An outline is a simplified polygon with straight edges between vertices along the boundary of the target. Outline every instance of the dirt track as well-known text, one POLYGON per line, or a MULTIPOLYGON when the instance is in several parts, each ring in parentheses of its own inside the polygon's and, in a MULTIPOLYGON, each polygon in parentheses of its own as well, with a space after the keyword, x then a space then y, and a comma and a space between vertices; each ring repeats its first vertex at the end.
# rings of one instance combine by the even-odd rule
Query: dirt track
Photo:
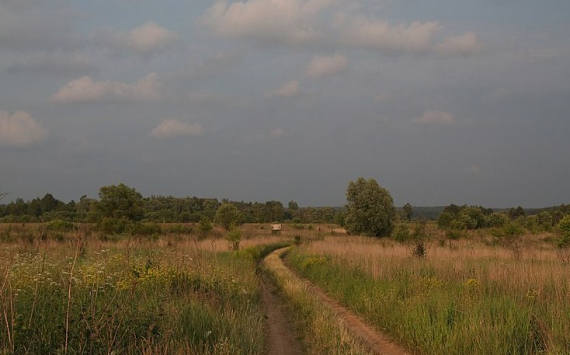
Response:
MULTIPOLYGON (((389 340, 390 339, 366 323, 360 318, 349 311, 327 295, 319 288, 306 280, 303 280, 309 290, 316 295, 332 310, 342 319, 349 331, 362 340, 369 348, 373 352, 380 355, 410 355, 403 348, 389 340)), ((302 354, 299 342, 295 338, 294 334, 285 314, 283 309, 279 304, 279 298, 268 290, 268 285, 263 286, 263 301, 266 308, 266 313, 268 317, 269 333, 269 355, 302 354)), ((275 253, 283 253, 283 248, 274 252, 275 253)))
POLYGON ((273 284, 262 279, 261 285, 262 297, 262 302, 264 307, 267 325, 268 355, 299 355, 303 354, 301 344, 295 334, 291 320, 287 315, 287 311, 283 305, 281 298, 277 296, 273 284))

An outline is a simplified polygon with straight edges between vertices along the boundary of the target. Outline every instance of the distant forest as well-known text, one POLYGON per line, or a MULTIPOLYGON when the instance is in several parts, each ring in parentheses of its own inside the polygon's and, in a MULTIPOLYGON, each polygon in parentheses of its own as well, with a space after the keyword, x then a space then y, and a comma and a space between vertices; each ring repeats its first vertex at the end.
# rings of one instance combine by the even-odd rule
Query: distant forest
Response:
MULTIPOLYGON (((205 218, 213 220, 217 210, 223 203, 230 203, 236 206, 242 215, 243 223, 264 223, 279 222, 302 223, 334 223, 344 225, 344 207, 338 206, 300 207, 297 202, 290 200, 286 206, 282 202, 273 200, 262 202, 231 201, 226 199, 190 197, 156 196, 144 197, 137 193, 141 212, 141 221, 160 223, 196 223, 205 218)), ((45 196, 25 201, 21 198, 17 198, 12 202, 0 204, 0 222, 7 223, 27 223, 48 222, 54 220, 91 223, 97 222, 101 216, 100 200, 82 196, 78 201, 62 202, 48 192, 45 196)), ((519 207, 507 209, 495 209, 476 206, 480 211, 497 212, 504 212, 512 218, 522 215, 530 216, 539 214, 546 211, 554 216, 570 213, 570 205, 553 206, 555 207, 526 209, 519 207)), ((412 219, 437 220, 444 211, 460 207, 452 204, 448 206, 436 206, 430 207, 412 206, 412 219)), ((133 191, 137 191, 121 184, 113 187, 133 191)), ((6 196, 6 193, 0 193, 0 198, 6 196)), ((402 216, 402 207, 398 209, 402 216)))

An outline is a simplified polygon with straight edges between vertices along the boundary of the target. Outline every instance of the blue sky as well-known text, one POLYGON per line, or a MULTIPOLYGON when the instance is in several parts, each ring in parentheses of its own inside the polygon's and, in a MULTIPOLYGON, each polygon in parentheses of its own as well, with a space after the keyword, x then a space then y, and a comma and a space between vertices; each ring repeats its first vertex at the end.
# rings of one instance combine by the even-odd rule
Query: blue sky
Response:
POLYGON ((398 206, 410 201, 413 205, 479 204, 496 207, 518 206, 535 207, 570 203, 568 152, 570 148, 570 3, 566 1, 538 1, 296 0, 189 1, 126 0, 102 1, 30 0, 0 0, 0 190, 10 193, 9 198, 33 198, 49 192, 63 200, 79 199, 84 193, 95 198, 100 186, 123 182, 147 195, 201 196, 251 201, 296 200, 301 205, 343 205, 348 182, 361 176, 374 178, 391 192, 398 206))

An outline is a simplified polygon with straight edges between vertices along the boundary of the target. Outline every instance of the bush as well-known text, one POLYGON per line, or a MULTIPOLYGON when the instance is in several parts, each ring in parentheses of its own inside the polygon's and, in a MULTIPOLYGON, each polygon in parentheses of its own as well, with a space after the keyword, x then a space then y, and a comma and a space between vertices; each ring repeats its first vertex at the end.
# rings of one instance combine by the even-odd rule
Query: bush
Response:
POLYGON ((569 248, 570 246, 570 215, 568 215, 562 219, 559 224, 558 227, 561 233, 561 235, 557 243, 557 247, 561 249, 569 248))
POLYGON ((392 235, 395 240, 401 243, 408 241, 410 238, 410 231, 407 223, 399 223, 395 228, 392 235))
POLYGON ((59 219, 55 219, 46 224, 46 229, 52 231, 69 231, 73 230, 75 226, 72 222, 66 221, 59 219))
POLYGON ((228 241, 228 245, 231 250, 238 251, 239 249, 239 245, 241 241, 242 237, 242 232, 238 228, 234 228, 228 232, 226 236, 226 240, 228 241))

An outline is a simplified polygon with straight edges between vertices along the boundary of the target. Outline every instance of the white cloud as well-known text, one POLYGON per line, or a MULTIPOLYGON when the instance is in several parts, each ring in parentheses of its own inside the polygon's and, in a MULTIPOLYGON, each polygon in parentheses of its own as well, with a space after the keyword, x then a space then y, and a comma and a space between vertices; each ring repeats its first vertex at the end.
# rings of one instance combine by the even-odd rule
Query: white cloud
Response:
POLYGON ((145 77, 132 84, 110 81, 101 81, 97 82, 86 76, 80 78, 72 81, 67 84, 51 97, 50 101, 57 103, 75 103, 98 102, 129 102, 156 101, 162 98, 160 91, 161 83, 159 82, 155 73, 151 73, 145 77))
POLYGON ((455 119, 453 115, 449 113, 441 111, 433 110, 435 111, 425 111, 422 117, 413 119, 412 121, 417 123, 424 124, 451 124, 455 123, 455 119))
POLYGON ((435 46, 436 51, 442 54, 458 54, 469 55, 478 53, 482 50, 483 46, 478 40, 476 34, 472 32, 468 32, 461 36, 453 37, 449 37, 445 39, 440 43, 435 46))
POLYGON ((115 32, 117 33, 108 32, 102 35, 103 41, 116 48, 122 50, 130 50, 145 55, 149 55, 155 53, 156 51, 172 47, 179 39, 179 34, 162 27, 153 21, 150 21, 128 32, 115 32))
POLYGON ((12 115, 5 111, 0 111, 0 145, 16 147, 25 147, 33 145, 42 141, 48 136, 48 130, 39 123, 26 112, 22 111, 17 111, 12 115))
POLYGON ((346 45, 398 52, 421 52, 430 50, 433 46, 433 42, 436 32, 440 30, 441 26, 439 22, 414 22, 409 26, 402 24, 392 26, 386 21, 370 19, 362 16, 354 16, 350 17, 340 16, 336 25, 340 32, 340 42, 346 45))
POLYGON ((340 54, 337 54, 333 56, 323 57, 317 56, 313 57, 306 70, 306 76, 313 78, 319 78, 336 74, 341 72, 345 70, 348 66, 348 61, 346 57, 340 54))
POLYGON ((151 135, 157 138, 163 138, 179 136, 200 136, 204 134, 204 130, 201 124, 197 123, 196 124, 192 124, 174 119, 169 119, 162 122, 156 127, 152 130, 151 135))
POLYGON ((202 23, 209 27, 221 36, 232 38, 248 38, 264 43, 282 43, 290 45, 299 45, 315 41, 323 35, 316 24, 316 18, 319 12, 329 6, 333 2, 329 0, 250 0, 243 2, 233 2, 229 4, 225 2, 217 2, 209 8, 202 18, 202 23))
POLYGON ((437 52, 443 54, 471 54, 479 52, 482 46, 474 32, 468 32, 461 36, 445 38, 438 44, 436 36, 443 26, 437 21, 426 22, 416 21, 409 24, 391 24, 387 21, 366 16, 361 6, 352 7, 335 0, 245 0, 232 2, 220 1, 214 3, 201 18, 201 23, 219 35, 228 38, 253 40, 261 44, 297 46, 311 44, 336 47, 340 45, 384 51, 390 53, 420 53, 437 52))
POLYGON ((299 85, 298 81, 294 80, 288 82, 278 89, 273 91, 266 96, 273 97, 292 97, 297 96, 300 92, 299 85))

